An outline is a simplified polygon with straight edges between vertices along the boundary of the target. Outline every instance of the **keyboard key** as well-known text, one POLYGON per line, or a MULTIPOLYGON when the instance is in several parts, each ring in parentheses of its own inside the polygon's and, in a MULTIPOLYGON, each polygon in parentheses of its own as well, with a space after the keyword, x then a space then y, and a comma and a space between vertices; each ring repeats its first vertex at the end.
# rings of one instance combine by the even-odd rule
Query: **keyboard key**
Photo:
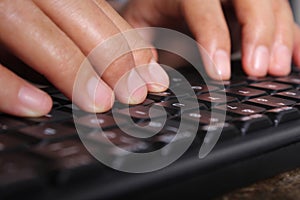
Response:
POLYGON ((298 90, 291 90, 282 92, 276 94, 275 96, 277 96, 281 98, 288 99, 295 101, 300 102, 300 91, 298 90))
POLYGON ((287 122, 292 120, 299 119, 300 119, 300 113, 298 109, 291 107, 280 107, 282 108, 277 108, 270 110, 268 110, 265 114, 273 121, 275 125, 279 125, 279 124, 287 122))
POLYGON ((9 133, 3 133, 5 134, 0 134, 0 152, 3 151, 5 151, 17 149, 21 147, 25 147, 27 143, 29 142, 20 138, 16 137, 9 133))
MULTIPOLYGON (((133 107, 137 105, 130 105, 122 103, 116 100, 112 108, 113 110, 124 109, 124 108, 133 107)), ((144 99, 146 100, 138 105, 148 106, 153 105, 151 104, 155 103, 155 101, 147 98, 148 99, 144 99)), ((110 112, 109 110, 108 114, 110 112)))
POLYGON ((160 134, 154 136, 152 140, 154 142, 153 145, 158 149, 159 149, 163 148, 161 152, 162 155, 165 156, 172 155, 173 150, 174 151, 176 152, 181 147, 191 143, 192 141, 199 142, 199 140, 194 141, 197 136, 197 131, 187 130, 189 129, 179 131, 178 127, 167 126, 160 134))
POLYGON ((238 129, 232 125, 228 123, 215 123, 217 124, 206 125, 201 127, 198 135, 199 137, 200 135, 200 139, 204 139, 204 137, 206 141, 205 142, 207 143, 210 141, 207 141, 210 137, 206 137, 208 133, 211 134, 216 134, 221 132, 221 134, 218 140, 218 143, 226 141, 232 139, 237 138, 241 135, 238 129))
POLYGON ((152 93, 148 93, 148 97, 146 98, 148 98, 155 101, 159 102, 162 101, 166 101, 171 99, 175 99, 176 97, 176 96, 172 91, 168 90, 164 92, 152 93))
POLYGON ((274 82, 262 82, 258 83, 250 84, 250 86, 256 88, 267 91, 268 93, 272 94, 280 92, 286 90, 288 90, 294 88, 290 85, 274 82))
POLYGON ((204 103, 209 107, 211 107, 227 103, 237 102, 238 100, 237 98, 229 96, 224 95, 226 94, 212 93, 209 93, 205 94, 197 95, 197 97, 198 101, 204 103))
POLYGON ((243 116, 248 116, 250 115, 263 113, 263 112, 267 110, 264 108, 255 106, 242 103, 229 103, 231 104, 227 104, 226 107, 222 106, 217 106, 216 109, 223 110, 223 111, 227 111, 229 114, 243 116))
POLYGON ((192 85, 192 88, 196 95, 205 94, 203 93, 213 92, 219 90, 219 88, 215 86, 209 85, 192 85))
POLYGON ((50 113, 42 117, 34 118, 24 118, 28 121, 38 123, 49 123, 62 121, 70 119, 72 119, 72 114, 65 112, 56 110, 52 110, 50 113))
POLYGON ((1 116, 0 121, 0 132, 5 131, 11 130, 15 130, 21 127, 23 127, 27 125, 29 124, 20 120, 22 119, 18 120, 20 118, 13 118, 6 116, 1 116))
MULTIPOLYGON (((102 131, 96 130, 91 132, 86 135, 86 138, 96 146, 101 145, 105 145, 111 149, 107 149, 112 156, 122 156, 121 152, 116 149, 120 148, 129 152, 127 153, 134 152, 144 152, 148 150, 150 148, 151 144, 146 142, 145 135, 149 134, 150 137, 150 133, 146 133, 143 131, 133 133, 138 136, 138 134, 142 134, 140 138, 131 136, 125 132, 119 129, 111 129, 113 130, 102 131), (113 149, 111 146, 114 145, 113 149)), ((126 130, 130 132, 130 128, 126 130)))
POLYGON ((241 87, 237 88, 231 88, 226 90, 226 93, 229 95, 234 96, 238 98, 240 99, 238 100, 246 100, 257 97, 266 95, 268 94, 264 91, 251 88, 245 87, 241 87))
POLYGON ((64 140, 64 141, 46 144, 41 145, 36 147, 31 150, 33 153, 45 158, 48 162, 47 169, 48 173, 51 174, 51 181, 57 184, 64 184, 79 180, 82 181, 86 178, 86 179, 97 176, 101 175, 99 168, 101 168, 101 166, 97 160, 92 156, 82 144, 80 140, 64 140))
POLYGON ((231 119, 232 118, 228 116, 224 116, 223 114, 218 113, 214 113, 213 117, 211 111, 203 110, 201 110, 200 113, 188 112, 183 114, 182 116, 182 120, 189 122, 188 121, 192 120, 194 123, 195 121, 202 125, 207 125, 213 123, 220 123, 226 121, 230 121, 231 119))
POLYGON ((138 105, 140 106, 136 106, 118 110, 116 113, 117 114, 121 116, 131 117, 133 120, 137 121, 146 120, 150 120, 149 111, 151 111, 151 118, 153 119, 165 116, 165 111, 160 109, 155 108, 155 106, 147 107, 149 106, 142 106, 138 105))
POLYGON ((111 128, 115 128, 119 125, 123 125, 127 123, 127 121, 122 118, 119 117, 118 120, 118 125, 116 124, 115 119, 116 116, 113 117, 109 115, 103 114, 91 114, 75 119, 75 121, 77 124, 92 128, 100 128, 103 130, 105 130, 111 128))
POLYGON ((175 100, 170 100, 172 101, 165 101, 160 103, 156 103, 155 106, 160 107, 161 107, 165 108, 168 113, 172 115, 175 115, 192 110, 201 109, 207 109, 207 108, 204 104, 196 102, 185 100, 184 100, 179 103, 179 102, 175 100))
POLYGON ((227 89, 228 88, 239 87, 248 85, 246 84, 248 83, 244 80, 234 79, 236 80, 222 81, 217 81, 213 80, 208 83, 216 86, 220 87, 224 88, 223 87, 227 89))
POLYGON ((275 81, 281 82, 286 84, 290 84, 298 88, 300 87, 300 77, 295 75, 290 76, 284 77, 283 77, 275 79, 277 80, 275 81))
POLYGON ((274 108, 287 106, 291 106, 295 104, 297 102, 293 101, 284 99, 276 97, 270 96, 262 96, 264 97, 259 97, 254 99, 250 99, 247 103, 250 103, 267 108, 274 108))
POLYGON ((188 87, 187 85, 186 87, 180 86, 173 88, 172 87, 172 91, 177 91, 175 92, 179 93, 179 96, 182 97, 190 95, 195 95, 202 94, 210 92, 213 92, 219 90, 219 88, 215 86, 209 85, 207 85, 203 83, 198 83, 200 84, 195 83, 193 84, 192 84, 188 87))
POLYGON ((165 144, 168 144, 172 142, 172 143, 179 142, 186 139, 190 139, 191 137, 195 136, 196 133, 193 133, 189 131, 183 131, 182 134, 181 134, 176 137, 175 137, 178 133, 179 130, 176 128, 172 128, 174 129, 164 129, 161 134, 158 135, 154 137, 153 141, 158 142, 165 144))
POLYGON ((255 83, 264 82, 273 81, 273 78, 269 77, 256 77, 248 76, 247 78, 246 76, 247 82, 251 83, 255 83))
POLYGON ((49 140, 51 141, 56 140, 60 140, 69 137, 78 135, 77 134, 77 130, 73 127, 66 125, 58 123, 48 123, 46 124, 31 126, 24 128, 18 130, 18 133, 24 136, 27 136, 31 138, 35 139, 39 141, 49 140))
POLYGON ((243 134, 247 134, 255 131, 270 127, 274 124, 272 122, 266 115, 258 114, 254 114, 256 115, 252 115, 239 118, 235 119, 233 122, 240 130, 243 134))

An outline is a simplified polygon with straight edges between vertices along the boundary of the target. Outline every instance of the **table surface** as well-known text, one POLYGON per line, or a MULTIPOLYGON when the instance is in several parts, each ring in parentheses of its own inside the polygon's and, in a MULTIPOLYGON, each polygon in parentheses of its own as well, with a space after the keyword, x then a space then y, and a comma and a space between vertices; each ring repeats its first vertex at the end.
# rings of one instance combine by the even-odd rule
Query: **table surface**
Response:
POLYGON ((273 200, 282 200, 280 199, 289 200, 296 200, 300 199, 300 168, 292 171, 286 172, 265 180, 260 181, 254 184, 244 188, 238 189, 222 196, 214 199, 215 200, 273 200))

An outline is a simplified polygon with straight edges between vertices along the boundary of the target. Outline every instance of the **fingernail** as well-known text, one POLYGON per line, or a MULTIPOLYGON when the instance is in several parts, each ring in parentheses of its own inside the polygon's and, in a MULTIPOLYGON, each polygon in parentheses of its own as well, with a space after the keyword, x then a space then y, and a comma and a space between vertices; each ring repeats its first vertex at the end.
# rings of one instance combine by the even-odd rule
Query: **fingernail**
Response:
POLYGON ((51 103, 52 105, 50 97, 47 96, 47 94, 35 88, 28 86, 22 86, 19 91, 18 96, 18 97, 21 102, 23 106, 22 111, 24 115, 31 117, 40 116, 46 114, 49 110, 51 103))
POLYGON ((265 76, 267 73, 269 65, 270 55, 268 48, 265 46, 261 46, 263 45, 259 46, 255 49, 252 59, 252 63, 253 61, 252 67, 253 73, 257 76, 265 76))
POLYGON ((230 78, 231 73, 230 64, 230 60, 229 56, 227 52, 223 50, 217 50, 214 55, 213 60, 214 61, 215 77, 212 78, 223 80, 226 80, 230 78))
POLYGON ((163 68, 153 59, 149 64, 148 69, 148 71, 150 75, 151 80, 148 81, 150 82, 147 82, 149 90, 152 92, 162 92, 166 90, 169 86, 169 78, 167 74, 163 68))
POLYGON ((277 45, 279 46, 275 47, 274 53, 275 59, 275 64, 274 66, 270 66, 272 67, 272 71, 277 74, 280 75, 286 75, 290 72, 291 68, 291 60, 292 54, 288 47, 284 45, 277 45))
POLYGON ((87 91, 91 101, 90 100, 89 110, 96 113, 99 112, 104 112, 110 109, 111 108, 114 101, 114 97, 113 93, 109 87, 102 82, 99 78, 95 77, 92 77, 88 80, 87 85, 87 91))
POLYGON ((132 69, 129 73, 127 77, 128 94, 128 104, 135 104, 142 103, 145 99, 147 94, 147 90, 145 82, 143 80, 136 71, 135 69, 132 69))

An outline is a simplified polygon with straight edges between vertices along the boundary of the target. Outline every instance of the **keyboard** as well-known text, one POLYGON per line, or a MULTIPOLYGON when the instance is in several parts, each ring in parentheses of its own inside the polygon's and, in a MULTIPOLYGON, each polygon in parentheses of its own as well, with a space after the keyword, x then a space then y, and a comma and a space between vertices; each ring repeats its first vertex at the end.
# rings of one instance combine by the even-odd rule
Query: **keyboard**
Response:
POLYGON ((186 198, 197 195, 203 199, 211 199, 231 190, 300 166, 299 154, 300 150, 300 72, 296 67, 288 77, 266 77, 262 78, 248 77, 241 71, 240 62, 235 62, 236 67, 231 80, 222 82, 210 80, 206 82, 192 69, 187 67, 177 69, 183 76, 176 74, 170 74, 171 85, 169 91, 158 93, 149 93, 144 103, 134 106, 127 106, 117 102, 111 111, 101 114, 94 114, 83 112, 71 103, 68 99, 52 86, 41 87, 53 97, 53 109, 48 115, 38 118, 19 118, 0 113, 0 199, 7 199, 65 199, 121 199, 186 198), (188 81, 187 88, 182 87, 185 77, 188 81))

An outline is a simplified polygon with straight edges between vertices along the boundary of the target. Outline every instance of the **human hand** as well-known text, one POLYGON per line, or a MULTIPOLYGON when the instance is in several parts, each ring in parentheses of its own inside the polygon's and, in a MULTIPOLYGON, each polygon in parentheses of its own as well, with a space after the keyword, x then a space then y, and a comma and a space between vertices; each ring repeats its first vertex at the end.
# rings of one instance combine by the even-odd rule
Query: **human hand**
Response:
POLYGON ((205 58, 207 54, 213 62, 204 62, 207 74, 214 79, 229 79, 231 75, 230 60, 231 47, 237 42, 241 44, 242 59, 243 69, 248 75, 261 77, 268 74, 276 76, 283 76, 290 73, 292 55, 296 65, 300 66, 300 29, 294 22, 290 6, 287 0, 265 0, 261 1, 245 0, 160 0, 149 0, 145 1, 137 0, 131 0, 122 14, 127 21, 135 27, 152 26, 161 26, 175 28, 182 25, 184 20, 188 25, 197 42, 205 49, 206 53, 200 51, 205 58), (229 28, 234 22, 240 26, 235 30, 229 28), (240 42, 237 36, 237 29, 240 36, 240 42), (235 38, 232 41, 231 37, 235 38))
MULTIPOLYGON (((123 103, 135 104, 140 103, 145 99, 148 91, 155 92, 163 91, 168 87, 169 81, 167 74, 155 61, 156 57, 155 52, 150 48, 143 49, 125 54, 116 60, 107 68, 101 65, 102 60, 108 61, 111 55, 123 47, 130 48, 131 46, 125 38, 116 46, 105 46, 100 52, 96 52, 97 61, 89 64, 79 76, 80 80, 79 86, 80 94, 72 95, 72 91, 82 63, 94 48, 114 35, 132 28, 110 6, 105 0, 87 0, 83 1, 73 0, 14 0, 2 0, 0 4, 0 43, 3 49, 13 54, 39 73, 43 75, 55 86, 83 110, 91 112, 104 112, 111 109, 115 96, 123 103)), ((0 83, 2 87, 0 91, 0 111, 13 115, 34 117, 44 115, 51 109, 52 101, 49 96, 21 78, 0 63, 0 83)), ((134 41, 129 42, 143 43, 142 39, 136 36, 134 41)))

